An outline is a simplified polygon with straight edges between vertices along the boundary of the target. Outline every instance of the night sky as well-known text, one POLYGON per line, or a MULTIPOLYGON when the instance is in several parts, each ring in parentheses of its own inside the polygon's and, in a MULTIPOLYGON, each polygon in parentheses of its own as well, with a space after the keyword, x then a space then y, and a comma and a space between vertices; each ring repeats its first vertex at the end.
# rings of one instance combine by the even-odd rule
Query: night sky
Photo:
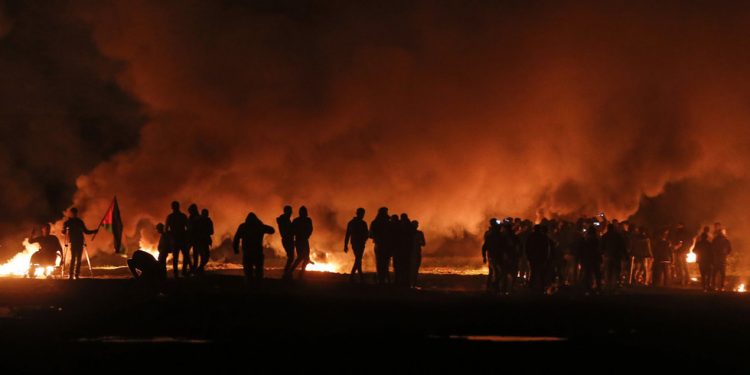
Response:
POLYGON ((311 242, 315 248, 340 250, 344 227, 358 206, 366 207, 368 222, 381 205, 420 220, 428 238, 427 257, 479 257, 478 239, 489 216, 571 217, 603 211, 618 219, 634 218, 651 226, 684 219, 692 228, 722 220, 739 251, 750 230, 747 163, 750 159, 750 4, 736 1, 594 1, 590 2, 468 1, 0 1, 0 229, 1 257, 15 253, 34 225, 59 219, 66 208, 77 205, 90 227, 96 225, 115 194, 120 202, 127 237, 133 239, 166 217, 172 199, 209 208, 219 236, 229 234, 251 209, 269 224, 285 204, 309 206, 316 228, 311 242))

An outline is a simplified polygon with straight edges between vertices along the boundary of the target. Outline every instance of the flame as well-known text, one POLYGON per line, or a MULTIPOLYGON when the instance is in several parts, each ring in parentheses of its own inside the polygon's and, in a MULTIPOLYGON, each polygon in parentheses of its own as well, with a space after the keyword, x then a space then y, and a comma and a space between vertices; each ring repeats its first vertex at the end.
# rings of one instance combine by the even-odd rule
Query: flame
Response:
POLYGON ((139 241, 139 249, 152 255, 155 259, 159 259, 159 253, 156 245, 148 242, 141 238, 139 241))
POLYGON ((335 273, 340 273, 345 272, 345 265, 339 263, 330 259, 326 253, 322 253, 325 255, 325 258, 318 256, 319 252, 315 250, 311 255, 311 263, 306 266, 305 270, 308 271, 322 272, 335 273))
MULTIPOLYGON (((23 242, 24 250, 20 252, 4 264, 0 265, 0 276, 26 276, 29 270, 29 265, 31 257, 34 253, 40 250, 40 246, 37 244, 31 244, 27 237, 23 242)), ((50 275, 54 272, 55 268, 54 266, 49 266, 45 267, 37 267, 34 271, 34 277, 45 277, 50 275)), ((58 257, 55 262, 57 265, 60 261, 60 258, 58 257)))
POLYGON ((691 250, 687 255, 686 259, 687 263, 695 263, 697 259, 697 255, 696 254, 692 252, 692 248, 691 250))
POLYGON ((740 283, 734 290, 736 292, 741 293, 745 293, 746 291, 746 287, 744 283, 740 283))

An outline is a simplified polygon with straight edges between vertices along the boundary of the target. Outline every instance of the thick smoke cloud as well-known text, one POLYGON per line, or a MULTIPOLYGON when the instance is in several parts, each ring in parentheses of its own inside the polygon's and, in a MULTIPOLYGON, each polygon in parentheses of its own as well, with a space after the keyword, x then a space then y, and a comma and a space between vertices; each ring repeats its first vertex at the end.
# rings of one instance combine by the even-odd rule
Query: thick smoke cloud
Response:
POLYGON ((571 216, 603 210, 621 220, 638 211, 644 196, 678 199, 669 186, 691 186, 690 201, 651 211, 665 219, 665 212, 705 212, 695 223, 723 218, 736 236, 750 234, 750 226, 739 205, 718 202, 747 202, 748 118, 750 40, 744 37, 748 6, 734 2, 640 2, 567 4, 560 2, 278 2, 136 1, 75 3, 78 19, 92 29, 97 48, 106 58, 124 63, 116 78, 119 86, 144 106, 148 118, 135 147, 120 153, 79 178, 75 204, 84 208, 87 221, 96 222, 116 193, 126 220, 126 233, 138 235, 142 226, 163 220, 173 199, 210 208, 220 234, 229 234, 251 209, 269 223, 285 204, 307 204, 317 225, 312 244, 320 250, 340 251, 343 226, 358 205, 367 208, 369 219, 381 204, 421 220, 430 244, 426 251, 456 265, 477 253, 476 240, 488 216, 571 216), (732 195, 719 200, 699 193, 708 190, 732 195))
POLYGON ((69 205, 76 190, 75 180, 108 157, 137 143, 139 129, 143 122, 138 103, 117 86, 115 75, 124 65, 103 56, 92 38, 90 28, 68 12, 67 6, 61 2, 0 1, 0 179, 2 186, 0 193, 0 256, 9 256, 20 250, 23 237, 28 235, 32 226, 58 219, 69 205))

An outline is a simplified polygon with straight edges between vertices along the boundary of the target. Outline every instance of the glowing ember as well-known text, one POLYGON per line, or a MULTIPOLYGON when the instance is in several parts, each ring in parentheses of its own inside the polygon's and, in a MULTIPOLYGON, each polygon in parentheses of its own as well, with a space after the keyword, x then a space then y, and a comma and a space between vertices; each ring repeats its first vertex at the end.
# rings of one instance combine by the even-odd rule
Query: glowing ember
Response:
MULTIPOLYGON (((27 237, 23 242, 24 250, 15 255, 14 257, 4 264, 0 266, 0 276, 24 276, 28 273, 31 256, 40 249, 39 244, 30 244, 27 237)), ((35 277, 50 276, 56 267, 49 266, 47 267, 37 267, 34 272, 35 277)), ((60 261, 59 256, 56 261, 56 265, 60 261)))
POLYGON ((686 261, 687 259, 687 263, 695 263, 697 259, 697 258, 696 254, 691 251, 687 254, 686 261))

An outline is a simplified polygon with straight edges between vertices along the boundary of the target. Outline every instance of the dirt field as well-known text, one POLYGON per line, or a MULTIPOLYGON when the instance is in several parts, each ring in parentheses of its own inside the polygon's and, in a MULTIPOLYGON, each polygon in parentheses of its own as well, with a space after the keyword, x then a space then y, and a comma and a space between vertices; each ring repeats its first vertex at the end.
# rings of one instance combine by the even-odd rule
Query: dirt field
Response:
POLYGON ((399 290, 368 285, 349 285, 346 275, 313 273, 304 284, 268 279, 262 287, 247 287, 237 271, 213 272, 201 278, 170 280, 160 292, 120 277, 123 270, 115 270, 108 277, 81 281, 0 279, 0 338, 3 368, 17 372, 63 372, 81 371, 102 373, 164 370, 171 369, 189 372, 228 371, 238 367, 245 372, 370 372, 381 371, 446 372, 457 366, 464 371, 478 370, 500 372, 509 370, 572 372, 576 373, 694 369, 699 365, 739 372, 747 370, 745 354, 750 331, 750 297, 736 293, 705 294, 695 290, 630 290, 614 295, 585 296, 572 290, 548 297, 520 293, 510 296, 492 296, 481 292, 482 276, 425 276, 425 290, 399 290))

